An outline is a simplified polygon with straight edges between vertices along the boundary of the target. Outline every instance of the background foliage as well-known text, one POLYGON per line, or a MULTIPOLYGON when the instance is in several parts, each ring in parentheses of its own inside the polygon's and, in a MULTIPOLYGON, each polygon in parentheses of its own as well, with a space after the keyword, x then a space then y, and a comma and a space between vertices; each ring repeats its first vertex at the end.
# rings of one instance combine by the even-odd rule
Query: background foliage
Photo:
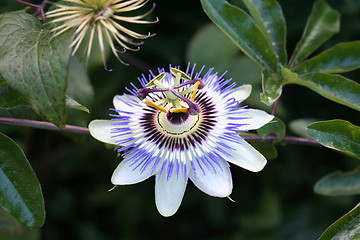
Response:
MULTIPOLYGON (((321 240, 350 232, 358 232, 359 208, 352 210, 347 218, 338 219, 356 206, 359 201, 359 185, 358 160, 353 155, 324 148, 294 145, 278 145, 276 150, 271 146, 267 146, 267 157, 271 159, 263 171, 255 174, 232 166, 234 189, 231 196, 236 202, 210 197, 197 190, 192 184, 188 187, 181 207, 174 217, 164 218, 157 213, 154 200, 154 179, 130 186, 121 186, 110 192, 110 176, 120 160, 115 153, 90 137, 32 129, 1 127, 0 131, 10 137, 21 147, 39 179, 45 201, 46 218, 45 225, 39 230, 30 229, 19 223, 5 211, 0 212, 0 239, 87 239, 158 239, 164 237, 175 239, 285 239, 289 240, 316 239, 337 219, 342 223, 331 227, 321 240), (349 192, 340 192, 353 183, 349 192), (340 226, 350 226, 344 230, 340 226), (332 185, 325 181, 337 183, 332 185)), ((228 71, 227 77, 232 77, 238 84, 253 84, 253 94, 245 104, 270 111, 271 107, 259 101, 273 102, 279 94, 278 88, 271 89, 261 98, 261 68, 252 60, 243 54, 235 44, 213 24, 205 13, 200 2, 188 0, 177 2, 158 0, 154 16, 160 17, 160 22, 150 26, 137 26, 139 31, 158 33, 155 37, 146 40, 140 52, 123 54, 124 60, 130 63, 129 67, 122 65, 111 55, 107 64, 114 70, 110 73, 103 69, 101 62, 94 59, 90 61, 88 73, 78 58, 73 59, 68 76, 67 96, 79 102, 90 110, 90 114, 72 109, 67 109, 67 123, 84 126, 93 118, 107 119, 114 94, 120 94, 143 73, 158 67, 166 67, 170 64, 184 66, 188 61, 214 68, 219 72, 228 71)), ((285 85, 278 108, 277 115, 286 125, 286 135, 324 136, 327 124, 332 124, 343 133, 354 128, 343 121, 313 123, 305 132, 305 126, 312 122, 333 119, 343 119, 359 126, 359 114, 352 96, 340 103, 334 94, 347 95, 334 89, 320 88, 324 74, 341 73, 343 69, 310 75, 306 73, 319 68, 315 58, 304 65, 294 66, 306 57, 299 54, 290 61, 289 68, 302 76, 285 85)), ((329 5, 341 14, 340 32, 326 41, 327 36, 317 40, 316 44, 325 41, 310 57, 331 48, 336 52, 336 44, 360 39, 360 2, 355 0, 329 1, 329 5)), ((287 29, 286 46, 289 60, 299 40, 311 11, 314 1, 279 0, 286 20, 287 29)), ((60 126, 65 122, 42 112, 42 106, 35 112, 25 105, 14 108, 19 102, 4 101, 0 101, 0 116, 33 119, 47 119, 60 126)), ((269 76, 278 81, 270 82, 269 87, 284 84, 283 76, 293 76, 290 71, 279 68, 276 58, 285 66, 286 58, 282 46, 278 46, 276 56, 269 55, 269 61, 274 63, 264 70, 264 76, 269 76)), ((342 141, 333 148, 348 152, 359 154, 359 143, 345 137, 345 148, 342 141)), ((5 0, 0 7, 0 13, 24 8, 11 0, 5 0)), ((0 96, 12 100, 17 93, 3 87, 0 91, 7 91, 0 96)), ((256 1, 233 1, 231 3, 244 9, 256 1)), ((356 70, 342 75, 348 78, 358 80, 360 72, 356 70)), ((13 144, 6 136, 0 134, 1 144, 13 144)), ((252 14, 260 19, 263 15, 254 8, 252 14)), ((331 19, 336 19, 337 14, 330 11, 331 19)), ((357 57, 359 47, 356 51, 347 51, 357 57)), ((24 103, 32 100, 15 98, 24 103)), ((332 75, 335 83, 340 76, 332 75)), ((223 1, 203 1, 218 4, 223 1)), ((4 169, 7 163, 1 163, 0 168, 4 169)), ((284 34, 284 29, 277 29, 280 33, 284 34)), ((252 58, 260 62, 256 54, 252 58)), ((258 134, 266 133, 263 128, 258 134)), ((266 26, 259 28, 259 34, 266 26)), ((326 137, 322 144, 327 145, 326 137)), ((38 31, 32 34, 42 34, 38 31)))

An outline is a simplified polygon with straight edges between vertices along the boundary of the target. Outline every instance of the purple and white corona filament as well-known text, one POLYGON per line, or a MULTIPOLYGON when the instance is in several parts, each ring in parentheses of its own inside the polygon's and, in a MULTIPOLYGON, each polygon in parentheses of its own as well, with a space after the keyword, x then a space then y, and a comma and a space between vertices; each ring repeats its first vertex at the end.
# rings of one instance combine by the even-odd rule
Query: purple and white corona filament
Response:
POLYGON ((272 120, 273 116, 263 111, 239 106, 239 104, 249 96, 251 91, 251 85, 245 85, 235 88, 235 83, 223 78, 224 74, 219 76, 210 69, 201 77, 202 69, 199 73, 194 73, 195 66, 188 66, 185 72, 173 67, 167 72, 163 69, 159 69, 159 75, 151 73, 149 78, 143 77, 138 79, 143 87, 131 89, 129 94, 114 97, 115 114, 111 115, 114 119, 108 120, 94 120, 88 125, 91 135, 100 141, 117 145, 124 159, 115 170, 111 179, 113 185, 125 185, 137 183, 155 175, 155 195, 156 205, 160 213, 164 216, 172 216, 180 206, 186 187, 189 178, 202 191, 212 196, 219 197, 228 197, 232 191, 232 180, 229 163, 239 166, 254 172, 262 170, 266 163, 266 159, 256 150, 239 136, 239 132, 257 129, 272 120))

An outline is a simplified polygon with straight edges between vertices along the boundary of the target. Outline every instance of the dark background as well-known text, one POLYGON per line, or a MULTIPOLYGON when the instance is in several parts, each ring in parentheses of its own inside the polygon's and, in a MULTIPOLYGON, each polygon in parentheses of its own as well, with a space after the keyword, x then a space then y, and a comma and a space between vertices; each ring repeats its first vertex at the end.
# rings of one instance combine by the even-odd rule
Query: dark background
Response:
MULTIPOLYGON (((313 192, 313 185, 325 175, 336 170, 348 171, 356 167, 359 161, 326 148, 284 144, 278 144, 278 157, 269 161, 264 170, 258 173, 252 173, 232 165, 234 188, 231 196, 236 202, 207 196, 189 182, 181 207, 175 215, 169 218, 162 217, 156 210, 154 195, 154 178, 138 184, 129 186, 120 186, 109 193, 111 174, 122 158, 116 158, 116 153, 91 137, 81 136, 31 129, 12 129, 8 130, 10 136, 22 146, 41 183, 46 204, 47 220, 40 232, 41 240, 60 240, 64 239, 89 240, 138 239, 238 239, 271 240, 280 239, 293 240, 316 239, 332 223, 356 205, 359 197, 329 197, 318 195, 313 192)), ((130 63, 128 67, 118 62, 114 56, 109 57, 108 64, 114 71, 108 72, 99 64, 89 69, 89 75, 94 91, 93 100, 86 105, 91 111, 90 115, 69 110, 69 120, 84 126, 92 119, 107 119, 113 96, 124 92, 124 87, 129 87, 131 82, 137 82, 137 77, 148 70, 160 67, 166 67, 170 64, 185 66, 189 59, 189 47, 198 32, 211 22, 203 11, 199 1, 190 0, 174 1, 155 1, 156 8, 152 16, 158 16, 160 20, 158 24, 143 26, 132 26, 136 31, 157 33, 155 37, 147 39, 139 52, 129 52, 123 55, 124 60, 130 63)), ((302 86, 286 86, 282 96, 278 112, 280 117, 287 124, 298 118, 332 119, 341 118, 358 125, 356 111, 323 98, 302 86)), ((341 32, 325 43, 317 52, 321 51, 339 42, 360 39, 360 2, 356 0, 329 0, 328 3, 341 13, 341 32)), ((287 23, 288 36, 287 40, 288 56, 292 52, 302 32, 314 1, 280 0, 287 23)), ((260 76, 256 65, 253 70, 237 68, 233 71, 241 71, 241 84, 252 83, 255 91, 260 91, 260 76), (247 73, 252 70, 256 75, 247 83, 247 73)), ((22 5, 8 0, 1 0, 0 12, 22 9, 22 5)), ((270 109, 257 100, 253 100, 247 104, 268 110, 270 109)), ((359 71, 346 75, 355 80, 359 80, 359 71)), ((242 7, 241 1, 232 1, 232 3, 242 7)), ((221 65, 216 58, 208 61, 221 65)), ((287 135, 295 135, 291 130, 287 129, 287 135)), ((230 73, 231 77, 238 81, 237 76, 230 73)), ((238 50, 237 55, 244 58, 238 50)))

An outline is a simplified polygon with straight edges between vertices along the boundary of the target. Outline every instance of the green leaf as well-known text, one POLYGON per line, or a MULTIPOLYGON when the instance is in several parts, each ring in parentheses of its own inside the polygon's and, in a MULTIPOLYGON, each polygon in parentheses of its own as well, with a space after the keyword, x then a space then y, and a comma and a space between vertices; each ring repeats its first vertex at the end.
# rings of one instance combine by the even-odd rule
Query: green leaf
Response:
POLYGON ((223 0, 201 0, 202 5, 205 12, 212 21, 249 57, 258 63, 264 68, 271 72, 278 72, 279 67, 275 53, 273 48, 262 32, 255 23, 253 19, 244 11, 238 7, 234 6, 223 0))
POLYGON ((343 173, 344 172, 339 171, 332 173, 326 176, 317 182, 314 187, 314 191, 318 194, 329 196, 336 196, 353 195, 360 194, 360 169, 356 169, 355 171, 343 173))
POLYGON ((89 113, 90 113, 89 109, 79 103, 75 100, 67 96, 66 99, 66 105, 68 108, 75 109, 89 113))
POLYGON ((28 104, 23 96, 17 92, 7 85, 4 85, 6 86, 0 88, 0 108, 4 108, 7 109, 15 107, 21 105, 28 105, 28 104))
POLYGON ((275 117, 274 119, 262 127, 258 129, 257 130, 258 135, 262 137, 264 137, 271 134, 275 134, 277 137, 277 141, 281 141, 281 140, 285 135, 285 131, 286 127, 282 120, 278 119, 280 118, 275 117))
POLYGON ((264 35, 268 40, 274 48, 276 56, 281 64, 285 65, 287 61, 287 57, 285 44, 286 40, 286 23, 280 4, 275 0, 243 0, 244 3, 249 10, 251 15, 264 35))
POLYGON ((349 212, 343 216, 327 228, 325 232, 322 234, 318 240, 355 240, 360 239, 360 204, 359 204, 349 212))
POLYGON ((324 146, 334 149, 355 154, 360 159, 360 127, 354 125, 349 122, 342 120, 331 120, 329 121, 325 121, 313 123, 308 126, 308 134, 314 139, 324 146))
POLYGON ((0 205, 7 211, 27 226, 32 227, 40 227, 44 224, 45 218, 44 200, 38 180, 21 148, 12 140, 6 136, 0 133, 0 205))
POLYGON ((280 96, 282 92, 282 85, 284 81, 284 79, 282 75, 269 71, 265 68, 262 72, 262 79, 263 91, 260 95, 261 101, 266 104, 268 105, 272 105, 280 96))
POLYGON ((287 68, 281 66, 281 72, 279 73, 272 73, 268 71, 265 68, 262 72, 262 79, 263 93, 261 93, 261 101, 264 103, 268 105, 272 105, 280 96, 282 92, 283 83, 295 81, 298 79, 298 75, 287 68))
POLYGON ((323 0, 319 0, 315 2, 310 15, 308 19, 302 36, 296 47, 289 64, 290 68, 294 66, 303 60, 307 57, 333 35, 339 31, 340 27, 340 16, 338 12, 333 9, 323 0))
POLYGON ((53 39, 49 31, 43 27, 40 21, 34 17, 26 13, 7 13, 0 16, 0 74, 6 81, 10 87, 22 94, 34 110, 49 121, 60 127, 65 127, 65 99, 67 84, 68 63, 70 54, 69 49, 70 38, 68 34, 63 34, 53 39))
POLYGON ((360 40, 355 42, 351 42, 343 43, 338 44, 326 51, 297 66, 294 70, 300 74, 311 72, 337 73, 347 72, 360 68, 360 40))
POLYGON ((278 153, 274 143, 256 142, 251 142, 251 145, 262 154, 265 158, 269 160, 271 159, 275 159, 278 157, 278 153))
POLYGON ((322 73, 313 73, 304 75, 299 78, 294 80, 293 82, 289 82, 307 87, 312 90, 324 97, 335 102, 339 103, 354 109, 360 111, 360 85, 357 83, 340 75, 334 75, 322 73))

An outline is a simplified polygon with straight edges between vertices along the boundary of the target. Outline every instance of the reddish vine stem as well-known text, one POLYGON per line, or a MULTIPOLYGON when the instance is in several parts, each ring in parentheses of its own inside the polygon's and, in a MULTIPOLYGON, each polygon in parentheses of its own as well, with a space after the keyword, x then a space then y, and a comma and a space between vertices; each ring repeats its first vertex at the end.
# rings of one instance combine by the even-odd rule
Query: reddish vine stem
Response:
POLYGON ((0 125, 12 126, 23 127, 27 127, 46 130, 59 131, 72 133, 86 135, 90 135, 88 128, 84 127, 70 125, 66 125, 64 129, 60 128, 53 124, 49 122, 33 120, 10 118, 0 117, 0 125))
POLYGON ((36 10, 33 15, 35 16, 40 15, 43 22, 44 20, 45 22, 45 14, 44 10, 45 6, 49 3, 49 0, 44 0, 39 4, 35 4, 23 1, 24 0, 13 0, 13 1, 24 5, 33 8, 37 9, 36 10))
MULTIPOLYGON (((77 126, 71 125, 67 125, 62 129, 49 122, 33 120, 10 118, 0 117, 0 125, 11 126, 23 127, 27 127, 46 130, 59 131, 85 135, 90 135, 88 128, 84 127, 77 126)), ((288 143, 305 145, 318 146, 322 146, 314 140, 306 138, 288 136, 284 136, 279 143, 288 143)), ((256 136, 242 136, 246 141, 253 142, 270 142, 268 143, 274 142, 277 140, 276 136, 269 135, 264 137, 256 136)))
MULTIPOLYGON (((288 136, 284 136, 280 142, 278 143, 288 143, 305 145, 314 146, 322 146, 321 144, 312 139, 299 137, 288 136)), ((262 137, 256 136, 242 136, 244 140, 251 142, 269 142, 269 143, 273 142, 277 140, 277 137, 273 135, 269 135, 269 136, 262 137)))
POLYGON ((271 113, 274 117, 275 116, 277 108, 279 101, 280 98, 278 98, 273 104, 271 111, 271 113))

